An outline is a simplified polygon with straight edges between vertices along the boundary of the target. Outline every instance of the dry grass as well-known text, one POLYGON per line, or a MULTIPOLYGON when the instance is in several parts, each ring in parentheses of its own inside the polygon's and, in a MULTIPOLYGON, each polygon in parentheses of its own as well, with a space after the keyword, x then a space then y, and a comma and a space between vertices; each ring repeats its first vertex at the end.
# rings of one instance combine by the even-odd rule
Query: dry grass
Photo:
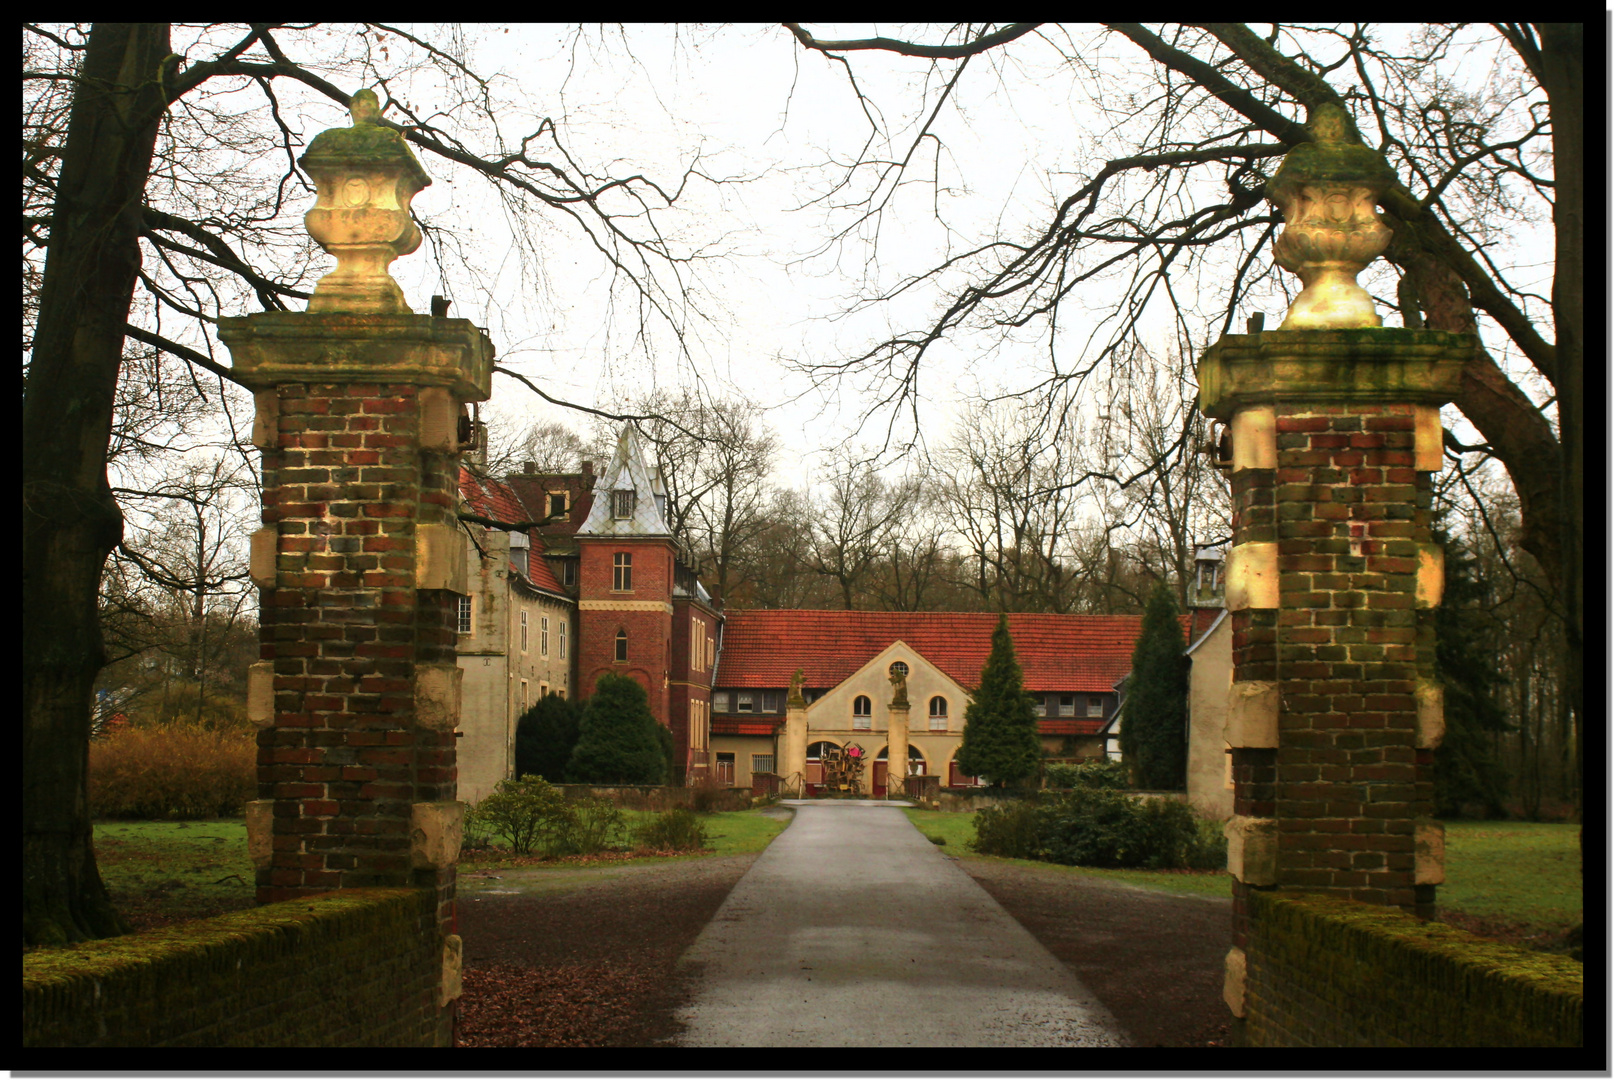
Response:
POLYGON ((92 817, 161 820, 194 820, 240 815, 244 803, 256 794, 256 745, 250 733, 209 731, 186 725, 170 724, 137 728, 91 742, 89 769, 89 798, 92 817))

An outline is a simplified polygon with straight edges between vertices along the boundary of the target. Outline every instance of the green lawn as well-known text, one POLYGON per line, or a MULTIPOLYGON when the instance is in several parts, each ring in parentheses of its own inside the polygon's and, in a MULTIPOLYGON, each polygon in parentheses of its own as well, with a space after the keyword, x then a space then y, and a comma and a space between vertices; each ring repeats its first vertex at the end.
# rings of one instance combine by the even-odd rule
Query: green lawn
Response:
POLYGON ((129 915, 156 913, 179 918, 195 918, 253 905, 255 901, 254 872, 248 853, 244 818, 189 822, 99 821, 93 826, 98 868, 116 906, 129 915))
MULTIPOLYGON (((1583 921, 1582 895, 1576 825, 1517 822, 1447 822, 1446 827, 1446 882, 1438 890, 1438 904, 1443 910, 1560 933, 1583 921)), ((1171 891, 1220 896, 1229 896, 1229 881, 1225 874, 1059 867, 1063 871, 1171 891)), ((917 828, 928 836, 945 839, 949 854, 982 859, 969 848, 974 836, 973 814, 910 810, 905 811, 917 828)), ((1053 865, 1022 860, 1003 860, 1041 866, 1053 865)))
POLYGON ((1440 908, 1482 918, 1505 920, 1560 933, 1583 921, 1583 898, 1577 825, 1556 823, 1451 821, 1446 823, 1446 881, 1437 891, 1440 908))
MULTIPOLYGON (((158 915, 182 919, 203 917, 255 904, 254 872, 247 850, 244 819, 182 822, 96 821, 94 828, 98 867, 117 907, 131 916, 158 915)), ((709 854, 726 855, 760 852, 788 823, 788 818, 769 817, 756 810, 702 815, 710 844, 709 854)), ((465 852, 461 863, 468 868, 485 869, 516 863, 501 853, 465 852)), ((694 854, 681 857, 611 858, 616 866, 704 857, 694 854)), ((579 869, 580 860, 545 863, 519 860, 525 866, 579 869)), ((631 827, 653 816, 650 812, 623 812, 631 827)))

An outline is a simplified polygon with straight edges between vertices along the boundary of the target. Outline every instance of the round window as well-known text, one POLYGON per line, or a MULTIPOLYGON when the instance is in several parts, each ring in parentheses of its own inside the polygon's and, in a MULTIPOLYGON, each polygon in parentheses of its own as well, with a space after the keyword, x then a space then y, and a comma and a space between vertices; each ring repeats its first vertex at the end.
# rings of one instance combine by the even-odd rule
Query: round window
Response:
POLYGON ((909 669, 905 662, 898 661, 891 664, 889 669, 889 673, 894 676, 901 676, 905 678, 909 674, 909 669))

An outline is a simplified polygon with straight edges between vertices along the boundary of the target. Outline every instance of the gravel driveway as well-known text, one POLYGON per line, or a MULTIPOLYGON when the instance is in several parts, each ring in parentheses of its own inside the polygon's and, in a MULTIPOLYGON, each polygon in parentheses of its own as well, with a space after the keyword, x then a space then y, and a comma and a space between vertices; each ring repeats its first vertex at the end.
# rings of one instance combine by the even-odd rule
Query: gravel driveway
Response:
MULTIPOLYGON (((460 1002, 461 1046, 668 1046, 681 1032, 676 1012, 692 1003, 697 985, 678 964, 758 855, 698 858, 625 867, 501 871, 498 881, 462 875, 458 929, 465 942, 464 994, 460 1002)), ((1020 866, 989 859, 966 858, 951 864, 965 871, 1103 1003, 1137 1047, 1222 1045, 1229 1016, 1220 995, 1223 958, 1228 946, 1229 902, 1132 888, 1047 867, 1020 866)))

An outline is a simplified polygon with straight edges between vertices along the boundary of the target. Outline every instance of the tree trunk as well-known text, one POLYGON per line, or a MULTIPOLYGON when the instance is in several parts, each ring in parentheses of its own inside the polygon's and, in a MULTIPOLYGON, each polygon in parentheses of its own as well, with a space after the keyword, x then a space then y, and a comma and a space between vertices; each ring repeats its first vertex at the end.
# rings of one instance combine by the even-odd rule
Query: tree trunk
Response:
POLYGON ((69 942, 126 932, 127 926, 112 906, 95 864, 87 795, 88 752, 94 680, 105 659, 96 603, 104 561, 122 535, 122 518, 105 475, 114 397, 138 263, 141 211, 158 125, 167 101, 163 77, 173 78, 167 24, 95 24, 90 34, 70 117, 41 293, 36 337, 24 393, 24 567, 23 908, 25 945, 69 942))
MULTIPOLYGON (((1541 24, 1536 27, 1541 42, 1541 82, 1548 96, 1553 135, 1554 177, 1555 274, 1552 292, 1558 371, 1557 387, 1562 451, 1560 529, 1562 557, 1562 591, 1567 637, 1567 693, 1577 728, 1576 768, 1581 770, 1584 709, 1583 677, 1584 442, 1584 26, 1580 24, 1541 24)), ((1584 786, 1577 776, 1577 811, 1582 808, 1578 792, 1584 786)))

